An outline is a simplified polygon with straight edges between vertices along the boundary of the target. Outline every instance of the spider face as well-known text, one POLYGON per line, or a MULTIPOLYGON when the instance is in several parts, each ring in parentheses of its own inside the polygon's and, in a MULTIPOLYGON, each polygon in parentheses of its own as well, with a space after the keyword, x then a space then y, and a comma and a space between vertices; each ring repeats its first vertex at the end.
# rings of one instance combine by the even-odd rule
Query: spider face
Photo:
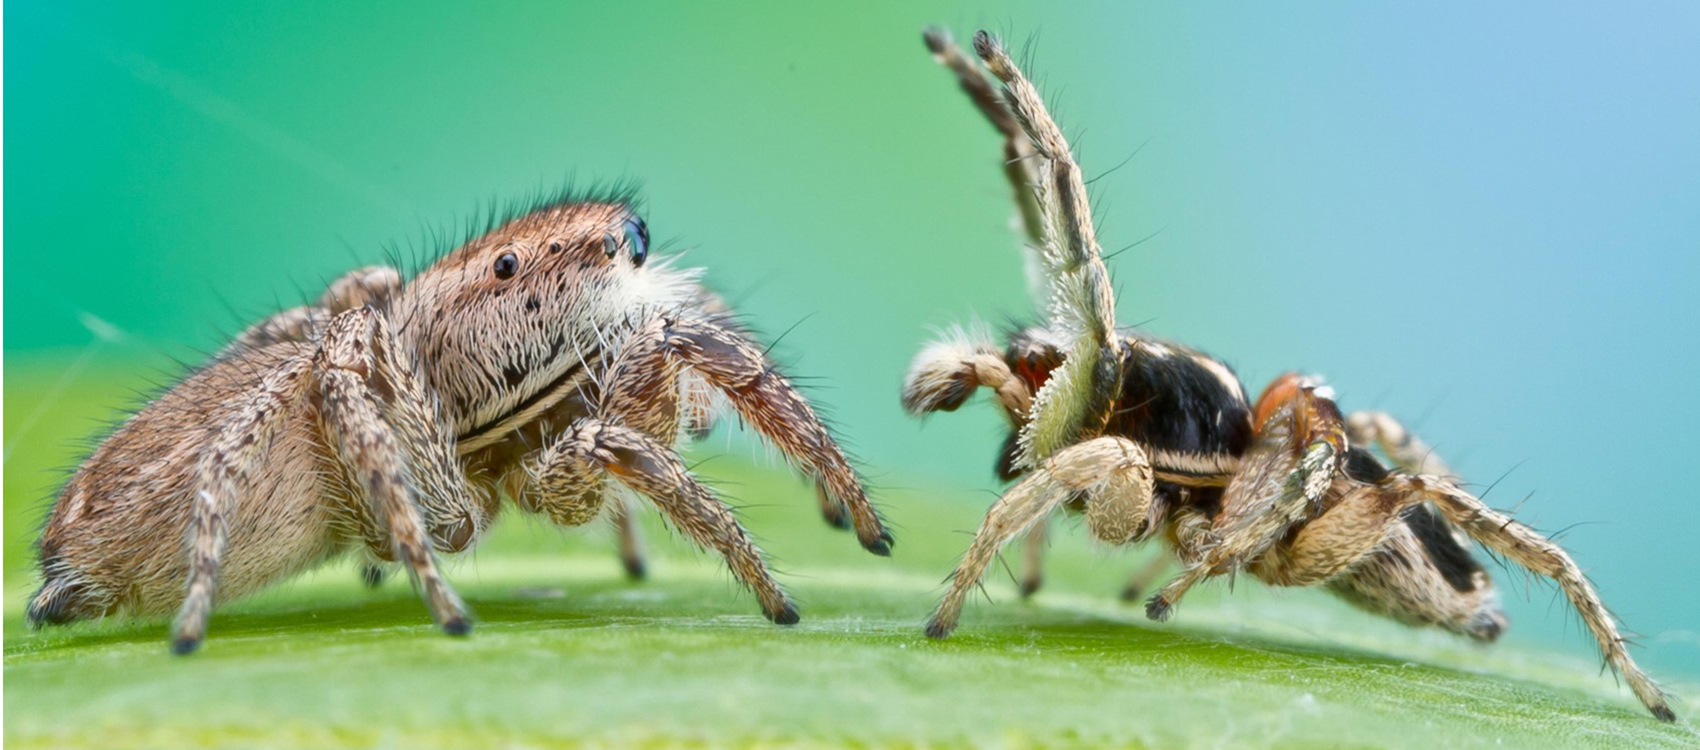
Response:
POLYGON ((433 353, 424 363, 427 382, 441 393, 458 430, 474 449, 513 429, 586 384, 610 343, 641 310, 681 304, 694 288, 692 276, 649 262, 650 240, 647 224, 624 202, 559 203, 509 221, 440 259, 408 285, 401 307, 412 313, 400 333, 433 353))

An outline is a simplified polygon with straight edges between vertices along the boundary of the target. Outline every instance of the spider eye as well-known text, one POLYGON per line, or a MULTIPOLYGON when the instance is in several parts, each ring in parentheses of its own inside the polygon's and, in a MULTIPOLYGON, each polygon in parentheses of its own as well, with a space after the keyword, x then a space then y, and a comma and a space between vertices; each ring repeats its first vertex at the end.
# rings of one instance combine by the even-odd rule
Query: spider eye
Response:
POLYGON ((548 253, 555 254, 560 252, 565 248, 562 242, 558 240, 554 240, 549 243, 548 248, 548 253))
POLYGON ((503 254, 496 259, 493 268, 494 273, 498 279, 507 279, 512 277, 516 273, 519 263, 517 256, 511 252, 503 254))
POLYGON ((603 239, 604 251, 607 257, 613 258, 623 246, 629 252, 629 258, 635 267, 641 267, 647 259, 649 247, 649 237, 646 225, 641 220, 634 217, 626 220, 623 225, 623 237, 618 238, 613 234, 606 234, 603 239))
POLYGON ((640 220, 634 217, 625 221, 626 239, 630 252, 631 262, 637 267, 642 267, 647 257, 649 246, 649 236, 646 225, 640 220))

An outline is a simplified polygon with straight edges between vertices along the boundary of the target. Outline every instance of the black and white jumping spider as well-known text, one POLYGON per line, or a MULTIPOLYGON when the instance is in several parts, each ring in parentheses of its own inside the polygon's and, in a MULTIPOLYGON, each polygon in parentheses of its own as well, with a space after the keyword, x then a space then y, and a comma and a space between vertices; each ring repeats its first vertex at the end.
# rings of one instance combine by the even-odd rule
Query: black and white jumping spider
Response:
POLYGON ((1488 576, 1467 549, 1469 539, 1556 582, 1581 615, 1609 665, 1625 677, 1636 696, 1661 721, 1675 719, 1665 697, 1628 654, 1616 623, 1577 564, 1558 545, 1466 492, 1418 440, 1385 413, 1340 414, 1329 390, 1309 378, 1283 375, 1251 403, 1231 369, 1205 353, 1116 326, 1110 281, 1096 238, 1081 172, 1037 91, 994 38, 981 31, 973 40, 976 53, 999 87, 941 31, 929 30, 925 42, 1004 138, 1005 168, 1045 290, 1046 323, 1016 332, 1005 347, 966 333, 929 345, 918 354, 904 383, 903 406, 914 415, 957 409, 981 386, 990 388, 1015 429, 999 460, 1000 474, 1020 480, 991 507, 925 632, 944 639, 955 629, 963 602, 1002 545, 1043 523, 1060 505, 1079 509, 1093 537, 1117 545, 1162 536, 1185 569, 1147 602, 1148 617, 1165 621, 1188 590, 1203 579, 1244 571, 1277 587, 1324 585, 1359 606, 1408 624, 1434 624, 1487 642, 1497 637, 1506 623, 1488 576), (1373 445, 1397 468, 1389 469, 1368 449, 1373 445))

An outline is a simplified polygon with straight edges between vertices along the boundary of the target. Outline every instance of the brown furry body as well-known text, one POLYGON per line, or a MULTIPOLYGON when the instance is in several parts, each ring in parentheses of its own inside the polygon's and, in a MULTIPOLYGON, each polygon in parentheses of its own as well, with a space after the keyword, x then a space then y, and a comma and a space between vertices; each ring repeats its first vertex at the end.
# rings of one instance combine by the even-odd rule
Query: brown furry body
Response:
MULTIPOLYGON (((181 602, 188 564, 180 543, 189 525, 200 461, 216 438, 219 425, 233 421, 246 407, 244 395, 257 387, 265 373, 300 353, 306 343, 285 342, 257 348, 241 359, 221 359, 196 372, 134 416, 100 446, 62 490, 41 539, 44 572, 51 581, 74 575, 82 582, 57 619, 83 619, 125 610, 144 615, 166 614, 181 602), (161 495, 179 498, 180 502, 157 502, 161 495), (161 545, 160 540, 179 540, 177 545, 161 545)), ((321 499, 349 496, 335 465, 315 446, 323 444, 320 422, 309 409, 296 410, 265 450, 271 458, 242 492, 227 527, 232 550, 225 556, 221 578, 221 598, 239 598, 326 560, 345 548, 329 524, 332 505, 321 499)))
POLYGON ((724 554, 736 577, 756 593, 766 615, 778 623, 796 622, 796 611, 729 510, 687 470, 672 449, 684 429, 702 430, 711 416, 707 406, 722 399, 819 483, 828 520, 847 519, 865 548, 887 555, 891 541, 842 452, 809 406, 726 314, 715 296, 696 283, 697 272, 649 263, 647 229, 624 200, 561 200, 503 222, 444 256, 404 285, 393 268, 363 268, 337 280, 316 304, 284 311, 251 327, 215 359, 130 419, 100 446, 64 487, 40 540, 44 585, 29 605, 32 624, 55 624, 125 612, 149 616, 177 609, 175 648, 182 653, 197 648, 214 605, 256 591, 353 550, 374 562, 398 561, 416 578, 437 622, 452 635, 469 630, 465 608, 437 570, 433 553, 467 550, 490 527, 505 491, 522 508, 568 526, 598 517, 615 482, 647 497, 687 536, 724 554))

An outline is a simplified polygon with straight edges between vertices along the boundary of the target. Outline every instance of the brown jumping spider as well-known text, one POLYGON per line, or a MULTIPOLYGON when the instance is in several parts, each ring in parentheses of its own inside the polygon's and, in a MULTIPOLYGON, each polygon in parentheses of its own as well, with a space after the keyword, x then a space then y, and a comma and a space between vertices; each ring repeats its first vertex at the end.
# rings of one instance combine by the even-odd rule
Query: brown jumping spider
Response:
POLYGON ((892 540, 864 494, 859 478, 810 406, 730 319, 718 299, 698 283, 700 271, 649 261, 649 235, 626 190, 612 196, 545 200, 449 252, 405 284, 394 268, 362 268, 335 281, 316 304, 287 310, 249 328, 212 360, 125 422, 71 477, 56 502, 39 544, 44 583, 27 608, 31 624, 63 623, 123 612, 154 616, 176 609, 173 650, 187 654, 201 643, 212 607, 269 586, 353 549, 372 562, 399 560, 418 582, 436 623, 452 635, 469 631, 467 610, 437 569, 433 553, 467 550, 491 526, 502 496, 563 526, 583 525, 601 512, 611 479, 652 500, 669 521, 697 543, 720 553, 774 623, 793 624, 799 615, 732 512, 690 472, 673 449, 682 427, 701 427, 706 403, 720 398, 817 482, 830 520, 847 515, 863 547, 887 555, 892 540))
POLYGON ((979 386, 990 388, 1014 429, 998 464, 1006 477, 1020 479, 992 506, 925 631, 943 639, 956 627, 962 605, 999 549, 1019 534, 1038 528, 1060 505, 1080 509, 1094 538, 1118 545, 1161 535, 1185 570, 1147 602, 1148 617, 1164 621, 1189 588, 1204 579, 1243 571, 1277 586, 1325 585, 1358 606, 1409 624, 1432 624, 1490 642, 1506 624, 1487 574, 1467 550, 1469 539, 1558 583, 1598 642, 1605 659, 1658 719, 1674 719, 1665 697, 1629 656, 1615 622, 1578 566, 1560 546, 1466 492, 1422 443, 1386 414, 1360 413, 1343 418, 1327 389, 1307 377, 1282 376, 1251 404, 1234 372, 1209 355, 1116 326, 1112 291, 1094 231, 1081 172, 1036 90, 996 40, 983 32, 974 37, 975 51, 1001 89, 941 31, 928 30, 926 44, 1003 136, 1005 165, 1040 280, 1046 324, 1016 331, 1002 349, 986 337, 961 333, 921 350, 903 386, 903 406, 914 415, 958 409, 979 386), (1397 468, 1390 470, 1367 449, 1372 444, 1397 468))

